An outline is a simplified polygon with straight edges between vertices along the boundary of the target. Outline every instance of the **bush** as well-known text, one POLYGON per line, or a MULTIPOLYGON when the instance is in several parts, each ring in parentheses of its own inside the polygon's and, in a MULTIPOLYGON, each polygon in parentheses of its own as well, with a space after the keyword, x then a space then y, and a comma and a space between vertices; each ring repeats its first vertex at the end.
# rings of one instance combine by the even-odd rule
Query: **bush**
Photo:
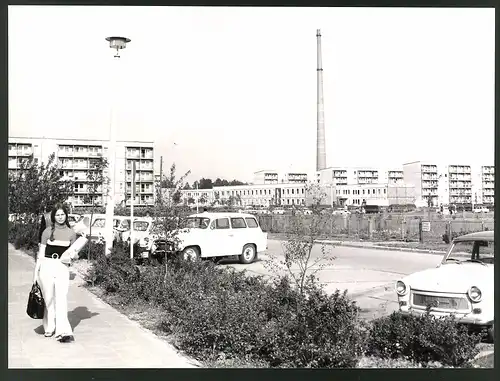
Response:
POLYGON ((109 258, 102 257, 96 261, 91 275, 106 292, 115 294, 121 303, 145 303, 160 306, 163 313, 159 321, 160 328, 167 333, 174 333, 179 346, 189 354, 201 360, 212 361, 222 358, 226 360, 235 359, 264 362, 274 367, 354 367, 361 352, 363 339, 357 317, 358 309, 344 294, 338 293, 328 296, 319 287, 311 286, 308 296, 303 296, 294 289, 287 278, 282 278, 270 283, 262 277, 248 276, 243 272, 215 265, 210 261, 187 261, 177 258, 168 262, 167 277, 165 267, 146 266, 143 271, 136 271, 136 266, 123 259, 125 255, 114 252, 109 258))
POLYGON ((373 321, 367 342, 367 354, 383 358, 404 358, 418 363, 425 364, 438 361, 444 365, 457 366, 463 366, 478 354, 477 344, 481 341, 482 335, 470 333, 466 327, 457 323, 454 317, 436 318, 429 313, 419 316, 404 316, 397 311, 388 316, 373 321))
POLYGON ((9 228, 8 234, 8 238, 9 242, 13 244, 16 249, 23 249, 27 251, 31 256, 35 256, 38 249, 38 237, 40 225, 34 222, 15 223, 9 222, 8 226, 9 228))

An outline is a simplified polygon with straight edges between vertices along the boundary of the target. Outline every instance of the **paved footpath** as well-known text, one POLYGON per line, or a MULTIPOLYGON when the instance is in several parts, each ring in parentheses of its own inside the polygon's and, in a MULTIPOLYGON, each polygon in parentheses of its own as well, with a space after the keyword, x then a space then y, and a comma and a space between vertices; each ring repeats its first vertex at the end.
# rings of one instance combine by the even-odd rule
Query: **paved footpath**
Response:
POLYGON ((70 283, 68 302, 69 320, 74 330, 75 342, 62 344, 53 338, 45 338, 41 320, 31 319, 26 313, 27 300, 32 284, 34 261, 26 254, 16 250, 9 243, 8 262, 8 364, 9 368, 189 368, 197 366, 196 362, 180 354, 174 347, 126 317, 85 289, 82 280, 78 275, 70 283))

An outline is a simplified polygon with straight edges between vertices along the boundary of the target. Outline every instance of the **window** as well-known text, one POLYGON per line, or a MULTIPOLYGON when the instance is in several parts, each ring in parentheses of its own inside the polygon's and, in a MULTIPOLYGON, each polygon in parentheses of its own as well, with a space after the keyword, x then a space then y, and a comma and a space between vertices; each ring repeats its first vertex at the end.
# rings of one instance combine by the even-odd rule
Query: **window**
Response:
POLYGON ((133 225, 134 231, 143 231, 143 232, 147 230, 149 226, 149 223, 145 221, 135 221, 133 225))
POLYGON ((387 193, 387 189, 384 188, 384 192, 382 193, 386 194, 387 193))
POLYGON ((367 192, 368 196, 370 194, 370 190, 368 188, 367 192))
POLYGON ((294 189, 292 189, 292 196, 294 193, 294 189))
POLYGON ((246 228, 246 226, 244 218, 236 217, 235 218, 231 218, 231 225, 233 229, 246 228))
POLYGON ((304 188, 302 188, 302 194, 304 194, 304 188))
POLYGON ((216 229, 229 229, 229 222, 228 218, 220 218, 216 220, 216 229))
POLYGON ((246 218, 245 218, 247 226, 250 228, 256 228, 258 227, 258 223, 257 222, 254 218, 248 217, 246 218))

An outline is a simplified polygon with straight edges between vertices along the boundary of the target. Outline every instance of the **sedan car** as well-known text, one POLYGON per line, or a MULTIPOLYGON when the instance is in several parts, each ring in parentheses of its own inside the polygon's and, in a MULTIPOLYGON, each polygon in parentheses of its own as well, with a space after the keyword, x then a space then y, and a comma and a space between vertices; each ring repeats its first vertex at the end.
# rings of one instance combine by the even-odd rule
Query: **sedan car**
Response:
POLYGON ((463 235, 454 239, 439 265, 435 268, 424 270, 410 275, 397 281, 395 287, 398 298, 400 311, 404 314, 424 314, 429 307, 431 315, 439 317, 454 314, 459 323, 482 329, 487 329, 489 339, 493 342, 494 330, 494 231, 485 231, 463 235))

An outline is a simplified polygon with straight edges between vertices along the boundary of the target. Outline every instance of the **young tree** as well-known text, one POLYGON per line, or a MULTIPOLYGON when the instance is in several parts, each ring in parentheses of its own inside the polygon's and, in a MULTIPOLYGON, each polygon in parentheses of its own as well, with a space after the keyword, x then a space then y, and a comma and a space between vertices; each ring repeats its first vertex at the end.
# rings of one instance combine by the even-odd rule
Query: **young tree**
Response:
POLYGON ((310 209, 312 210, 312 215, 307 215, 298 214, 290 219, 285 240, 282 242, 283 256, 269 255, 272 259, 264 265, 274 274, 279 275, 284 273, 288 275, 296 286, 301 295, 306 295, 308 287, 318 280, 316 274, 330 264, 336 259, 332 254, 333 245, 318 244, 317 240, 324 234, 325 228, 330 226, 332 216, 322 215, 321 210, 327 199, 327 194, 316 184, 308 184, 305 190, 310 209), (319 247, 319 253, 314 249, 319 247))
POLYGON ((25 213, 38 216, 58 202, 66 202, 70 196, 74 195, 74 185, 73 181, 64 178, 60 167, 55 161, 55 155, 53 152, 46 163, 37 164, 32 156, 22 163, 19 170, 14 173, 9 173, 8 190, 8 205, 9 213, 25 213))
MULTIPOLYGON (((153 219, 152 233, 152 237, 161 239, 170 244, 174 247, 178 245, 179 241, 177 237, 177 233, 179 228, 183 227, 184 217, 181 210, 175 205, 176 203, 173 197, 168 197, 167 199, 162 201, 158 199, 156 200, 153 219)), ((178 193, 186 177, 189 175, 190 171, 189 171, 177 180, 175 170, 175 163, 171 168, 169 179, 171 187, 171 192, 169 193, 174 195, 178 193)), ((165 265, 165 278, 169 272, 167 270, 168 262, 165 257, 164 263, 165 265)))
MULTIPOLYGON (((104 173, 108 166, 108 160, 102 157, 90 160, 90 169, 87 175, 87 188, 88 194, 84 197, 84 202, 91 205, 90 211, 91 211, 89 231, 89 236, 92 237, 92 227, 93 215, 95 212, 96 207, 102 207, 104 199, 107 195, 107 191, 103 192, 104 189, 108 189, 109 179, 104 173)), ((91 260, 91 244, 89 241, 88 252, 88 259, 91 260)))

